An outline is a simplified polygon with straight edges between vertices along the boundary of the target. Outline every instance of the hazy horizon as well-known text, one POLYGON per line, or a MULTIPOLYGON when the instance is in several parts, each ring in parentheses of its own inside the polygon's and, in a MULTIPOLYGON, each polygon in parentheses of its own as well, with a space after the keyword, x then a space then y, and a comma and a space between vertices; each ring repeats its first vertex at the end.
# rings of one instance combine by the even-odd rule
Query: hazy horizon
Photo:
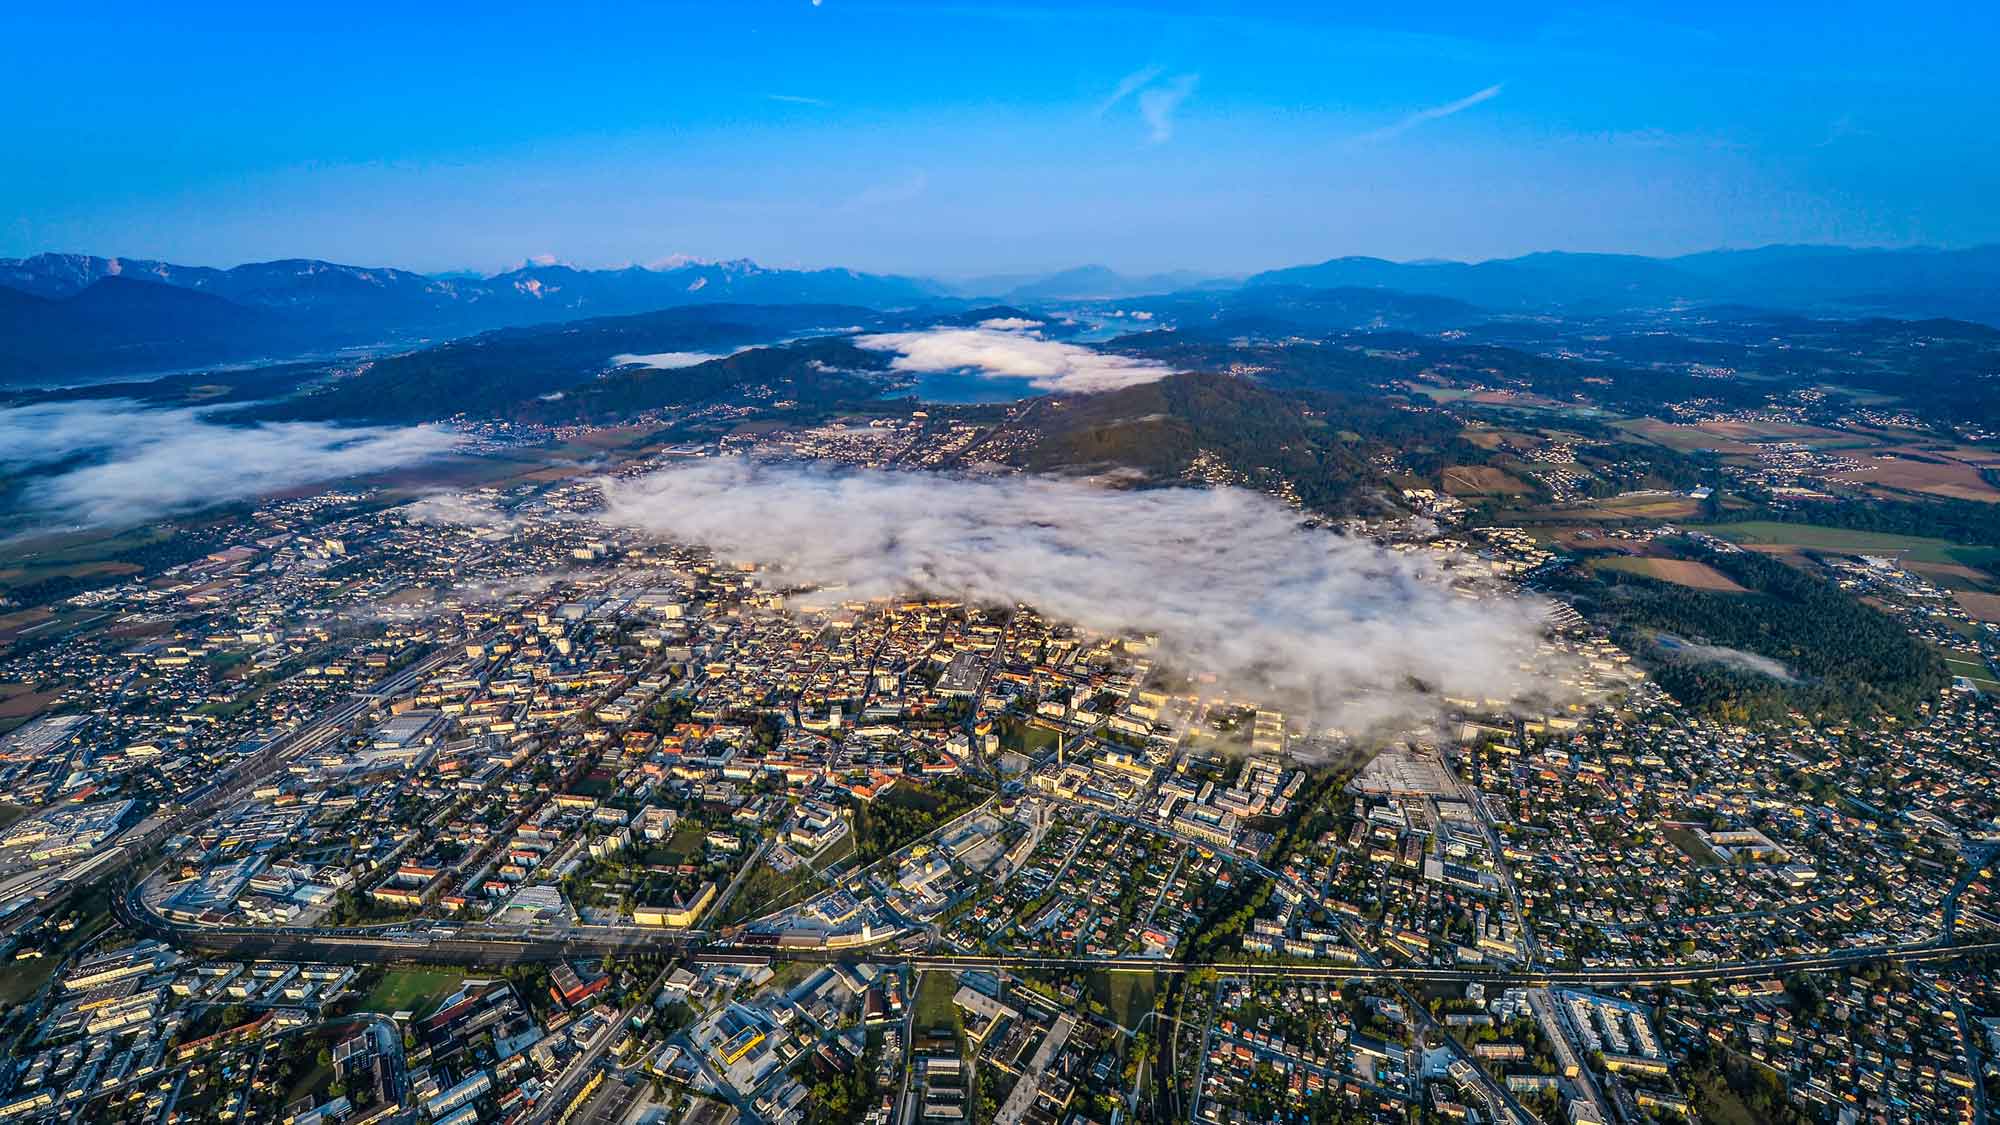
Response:
POLYGON ((1030 273, 1099 261, 1123 272, 1239 273, 1347 255, 1478 260, 1549 249, 1658 255, 1776 243, 1957 247, 2000 241, 2000 157, 1981 127, 2000 105, 1980 61, 2000 22, 1994 11, 1923 5, 1888 22, 1861 4, 1751 10, 1696 3, 1663 18, 1449 4, 1406 13, 1336 16, 1305 5, 1269 5, 1248 16, 1188 1, 1134 8, 1021 4, 982 9, 844 0, 792 0, 719 9, 677 4, 552 18, 530 7, 361 7, 337 26, 309 14, 225 2, 194 11, 115 4, 82 12, 19 8, 0 16, 0 56, 32 107, 0 127, 15 174, 0 178, 0 257, 55 249, 206 264, 303 257, 435 271, 496 271, 540 254, 593 266, 677 255, 938 276, 1030 273))
MULTIPOLYGON (((1235 269, 1202 269, 1182 267, 1140 269, 1094 260, 1031 265, 1004 269, 958 268, 921 268, 905 271, 860 271, 958 285, 1001 279, 1026 282, 1073 270, 1105 268, 1127 278, 1180 275, 1215 281, 1239 281, 1264 271, 1347 258, 1373 258, 1406 265, 1445 264, 1476 264, 1548 253, 1617 257, 1645 257, 1668 262, 1682 256, 1789 248, 1875 252, 1914 251, 1944 253, 2000 246, 2000 242, 1978 242, 1959 245, 1920 243, 1897 245, 1802 242, 1706 247, 1672 254, 1648 255, 1634 251, 1581 249, 1571 250, 1529 249, 1516 254, 1477 258, 1423 257, 1329 253, 1235 269)), ((662 271, 682 266, 720 265, 743 261, 768 269, 859 269, 846 262, 772 262, 746 256, 703 257, 679 254, 649 261, 613 260, 597 262, 577 261, 557 255, 541 255, 486 269, 468 266, 420 269, 393 261, 358 261, 325 254, 302 254, 238 260, 192 260, 105 251, 101 249, 47 248, 1 258, 26 259, 45 254, 90 256, 127 261, 162 261, 185 267, 229 269, 237 266, 284 260, 318 261, 370 269, 395 269, 430 277, 473 276, 488 278, 523 269, 541 267, 566 267, 587 272, 633 268, 662 271)))

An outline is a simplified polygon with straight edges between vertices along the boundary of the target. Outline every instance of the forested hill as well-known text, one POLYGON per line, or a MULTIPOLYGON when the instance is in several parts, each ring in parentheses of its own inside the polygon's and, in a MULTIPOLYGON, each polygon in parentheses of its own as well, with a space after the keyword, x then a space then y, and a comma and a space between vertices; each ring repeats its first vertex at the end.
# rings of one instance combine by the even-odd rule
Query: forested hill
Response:
POLYGON ((357 375, 338 380, 317 391, 252 411, 258 419, 416 422, 465 414, 477 417, 503 417, 567 411, 538 411, 526 405, 578 386, 614 366, 614 356, 721 352, 805 333, 874 322, 879 314, 857 307, 834 305, 707 305, 548 326, 503 329, 378 361, 357 375))
MULTIPOLYGON (((1043 404, 1029 417, 1039 436, 1017 459, 1034 471, 1135 469, 1155 480, 1178 479, 1190 473, 1203 453, 1240 476, 1251 487, 1276 490, 1288 482, 1306 508, 1331 516, 1386 509, 1389 486, 1383 471, 1368 462, 1370 454, 1390 447, 1460 444, 1455 425, 1442 418, 1399 410, 1384 402, 1327 394, 1282 392, 1233 375, 1194 372, 1095 396, 1071 398, 1043 404)), ((1468 449, 1463 456, 1476 460, 1480 451, 1468 449)))
POLYGON ((47 297, 0 287, 0 387, 99 375, 108 372, 157 370, 288 353, 324 343, 272 312, 237 305, 203 293, 128 278, 106 277, 70 295, 47 297))
POLYGON ((779 413, 797 420, 814 420, 842 407, 854 407, 873 401, 882 393, 889 359, 887 353, 859 349, 845 336, 801 340, 780 346, 758 347, 687 367, 659 368, 636 365, 619 368, 560 393, 518 401, 503 412, 510 420, 549 424, 618 423, 655 411, 686 409, 724 402, 768 408, 790 404, 779 413))
POLYGON ((1609 626, 1618 642, 1647 660, 1660 684, 1685 704, 1725 721, 1782 720, 1791 710, 1825 718, 1863 718, 1884 713, 1906 717, 1948 685, 1951 677, 1939 656, 1893 620, 1819 578, 1777 560, 1747 551, 1714 551, 1682 543, 1680 553, 1708 564, 1745 589, 1746 593, 1703 590, 1609 569, 1587 577, 1580 570, 1557 583, 1586 615, 1609 626), (1661 632, 1691 643, 1747 653, 1780 663, 1792 678, 1781 678, 1714 654, 1690 657, 1688 649, 1659 639, 1661 632))

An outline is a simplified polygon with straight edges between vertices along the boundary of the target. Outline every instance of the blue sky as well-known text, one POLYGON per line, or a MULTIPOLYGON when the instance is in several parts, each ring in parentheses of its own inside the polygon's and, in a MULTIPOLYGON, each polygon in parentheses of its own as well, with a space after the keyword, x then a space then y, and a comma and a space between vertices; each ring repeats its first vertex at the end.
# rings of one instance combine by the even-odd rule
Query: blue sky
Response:
POLYGON ((1991 73, 2000 4, 1681 3, 1612 8, 1441 2, 1398 13, 1390 5, 785 2, 619 5, 405 3, 347 3, 322 15, 275 4, 10 5, 0 12, 0 70, 9 76, 10 112, 0 116, 0 256, 56 249, 217 264, 290 255, 430 270, 503 268, 538 254, 594 266, 689 255, 959 276, 1101 262, 1122 269, 1239 272, 1348 254, 1475 259, 1551 248, 1666 253, 1787 241, 1960 246, 2000 240, 2000 86, 1991 73))

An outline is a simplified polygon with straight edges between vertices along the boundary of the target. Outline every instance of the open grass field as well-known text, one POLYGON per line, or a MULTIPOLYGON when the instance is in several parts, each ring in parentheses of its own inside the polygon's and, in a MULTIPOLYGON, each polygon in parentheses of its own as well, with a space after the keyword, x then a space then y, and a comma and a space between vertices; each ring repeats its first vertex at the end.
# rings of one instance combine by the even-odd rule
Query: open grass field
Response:
POLYGON ((1954 596, 1964 610, 1975 620, 1985 622, 2000 622, 2000 594, 1961 591, 1954 591, 1954 596))
POLYGON ((607 450, 632 448, 647 443, 659 432, 659 427, 651 425, 629 425, 611 427, 585 432, 558 447, 557 453, 569 457, 587 456, 607 450))
POLYGON ((926 813, 935 814, 947 804, 947 797, 927 787, 917 784, 899 784, 882 795, 880 799, 884 804, 913 809, 926 813))
POLYGON ((1721 862, 1719 857, 1689 829, 1680 827, 1672 827, 1665 830, 1667 840, 1689 857, 1698 866, 1717 866, 1721 862))
POLYGON ((11 587, 23 586, 46 579, 60 577, 83 578, 107 575, 122 576, 139 572, 142 568, 132 563, 104 560, 101 561, 65 563, 60 562, 49 565, 30 564, 0 569, 0 586, 11 587))
POLYGON ((65 910, 65 914, 76 919, 76 924, 40 957, 0 962, 0 1003, 10 1006, 17 1005, 34 996, 50 978, 65 958, 113 927, 115 922, 111 912, 110 891, 101 883, 82 892, 65 910))
POLYGON ((773 965, 772 978, 768 985, 782 992, 789 992, 818 972, 823 967, 809 962, 787 961, 773 965))
POLYGON ((1683 453, 1703 450, 1726 454, 1747 455, 1759 452, 1758 447, 1741 441, 1719 437, 1692 424, 1674 424, 1650 418, 1640 418, 1618 423, 1617 428, 1658 445, 1683 453))
POLYGON ((1440 476, 1442 489, 1452 495, 1513 495, 1529 492, 1529 486, 1502 470, 1488 466, 1454 466, 1443 470, 1440 476))
POLYGON ((1706 1118, 1720 1125, 1763 1125, 1762 1119, 1722 1082, 1710 1079, 1704 1079, 1698 1090, 1706 1110, 1706 1118))
POLYGON ((137 528, 120 531, 101 529, 25 536, 9 541, 0 548, 0 568, 43 569, 103 562, 125 551, 158 543, 170 537, 169 533, 153 529, 137 528))
POLYGON ((1746 546, 1773 547, 1853 553, 1896 555, 1911 561, 1975 566, 2000 556, 2000 549, 1957 545, 1946 540, 1769 521, 1748 521, 1714 525, 1689 525, 1689 530, 1702 531, 1746 546))
POLYGON ((309 1064, 289 1086, 280 1104, 288 1105, 298 1101, 316 1102, 320 1100, 320 1096, 334 1080, 335 1074, 331 1067, 323 1067, 312 1057, 309 1064))
POLYGON ((43 607, 32 608, 0 614, 0 643, 9 641, 26 629, 36 626, 52 618, 54 613, 43 607))
POLYGON ((1656 494, 1608 498, 1583 507, 1536 509, 1523 515, 1523 519, 1546 523, 1557 522, 1586 524, 1641 519, 1679 521, 1700 514, 1701 504, 1690 498, 1674 494, 1656 494))
POLYGON ((1625 497, 1608 500, 1599 505, 1599 511, 1611 518, 1684 519, 1699 512, 1699 504, 1691 499, 1679 497, 1659 497, 1655 498, 1625 497))
POLYGON ((1052 749, 1061 738, 1061 732, 1054 728, 1035 722, 1021 723, 1006 719, 999 725, 998 735, 1003 748, 1031 756, 1035 756, 1052 749))
POLYGON ((1569 416, 1595 419, 1607 417, 1606 412, 1599 407, 1556 400, 1531 393, 1497 389, 1480 390, 1415 381, 1404 381, 1400 385, 1410 392, 1423 395, 1438 403, 1457 403, 1533 412, 1537 415, 1569 416))
POLYGON ((1618 427, 1635 436, 1680 452, 1709 451, 1725 455, 1746 456, 1764 452, 1771 442, 1790 442, 1816 449, 1861 449, 1877 444, 1877 439, 1868 435, 1777 421, 1712 421, 1697 423, 1671 423, 1651 418, 1637 418, 1618 423, 1618 427))
POLYGON ((45 985, 61 963, 61 955, 50 953, 35 957, 14 959, 0 966, 0 1002, 12 1007, 28 1001, 45 985))
POLYGON ((699 862, 703 854, 707 829, 700 823, 691 819, 684 819, 676 824, 674 831, 661 850, 666 854, 659 862, 674 864, 689 862, 699 862))
POLYGON ((1773 419, 1764 421, 1717 420, 1699 423, 1697 429, 1721 439, 1745 441, 1780 441, 1797 442, 1820 448, 1832 445, 1866 442, 1870 439, 1841 430, 1791 423, 1773 419))
POLYGON ((60 689, 54 689, 44 692, 35 692, 31 684, 19 683, 0 684, 0 719, 20 718, 27 719, 53 703, 60 695, 60 689))
POLYGON ((1401 384, 1407 390, 1426 396, 1435 402, 1446 403, 1455 402, 1469 397, 1474 393, 1466 388, 1445 386, 1428 383, 1406 381, 1401 384))
POLYGON ((1538 449, 1556 441, 1574 442, 1586 440, 1583 435, 1554 426, 1522 427, 1496 426, 1473 426, 1462 431, 1461 436, 1471 444, 1489 450, 1507 446, 1522 450, 1538 449))
POLYGON ((780 873, 767 862, 761 862, 745 878, 743 884, 728 904, 726 913, 716 921, 724 925, 758 917, 784 906, 791 905, 805 898, 816 881, 810 867, 801 863, 788 872, 780 873))
POLYGON ((1709 565, 1691 560, 1623 556, 1592 560, 1591 568, 1618 570, 1697 589, 1725 592, 1747 592, 1743 587, 1709 565))
POLYGON ((453 970, 403 968, 387 970, 371 989, 355 1005, 357 1010, 389 1014, 407 1009, 420 1017, 428 1013, 440 1001, 457 989, 464 979, 464 974, 453 970))
POLYGON ((846 859, 853 854, 856 846, 856 834, 851 830, 842 834, 840 838, 828 845, 819 853, 809 858, 809 862, 813 867, 823 870, 846 859))
POLYGON ((936 1028, 951 1028, 957 1026, 958 1016, 952 1000, 957 988, 956 978, 950 972, 923 972, 917 991, 914 1028, 918 1034, 936 1028))
MULTIPOLYGON (((1879 450, 1864 458, 1864 468, 1831 476, 1830 480, 1851 485, 1916 492, 1943 497, 2000 504, 2000 491, 1986 481, 1979 465, 1950 452, 1900 447, 1879 450)), ((1991 454, 1978 454, 1979 462, 1991 461, 1991 454)))
POLYGON ((1951 675, 1963 677, 1971 681, 1983 691, 1990 693, 2000 693, 2000 680, 1996 680, 1993 674, 1984 664, 1953 654, 1941 654, 1951 675))
POLYGON ((1879 405, 1899 401, 1898 396, 1832 383, 1822 383, 1816 388, 1826 393, 1836 394, 1849 398, 1862 405, 1879 405))
POLYGON ((1090 976, 1090 987, 1093 998, 1104 1004, 1114 1021, 1129 1029, 1135 1028, 1146 1013, 1152 1010, 1156 991, 1156 979, 1153 975, 1136 973, 1103 973, 1090 976))
POLYGON ((1975 593, 2000 592, 2000 586, 1990 573, 1955 563, 1929 563, 1906 559, 1903 564, 1905 568, 1924 577, 1945 589, 1975 593))

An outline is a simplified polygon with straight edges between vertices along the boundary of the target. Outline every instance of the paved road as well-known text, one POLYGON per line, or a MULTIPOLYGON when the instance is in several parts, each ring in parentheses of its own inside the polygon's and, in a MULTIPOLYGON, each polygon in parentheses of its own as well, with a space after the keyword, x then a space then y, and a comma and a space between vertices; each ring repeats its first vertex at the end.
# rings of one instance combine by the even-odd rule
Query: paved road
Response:
POLYGON ((1969 849, 1965 857, 1966 867, 1947 894, 1944 906, 1941 939, 1950 942, 1954 937, 1960 914, 1960 903, 1964 892, 1980 870, 1994 861, 1996 855, 2000 855, 2000 846, 1984 845, 1969 849))

